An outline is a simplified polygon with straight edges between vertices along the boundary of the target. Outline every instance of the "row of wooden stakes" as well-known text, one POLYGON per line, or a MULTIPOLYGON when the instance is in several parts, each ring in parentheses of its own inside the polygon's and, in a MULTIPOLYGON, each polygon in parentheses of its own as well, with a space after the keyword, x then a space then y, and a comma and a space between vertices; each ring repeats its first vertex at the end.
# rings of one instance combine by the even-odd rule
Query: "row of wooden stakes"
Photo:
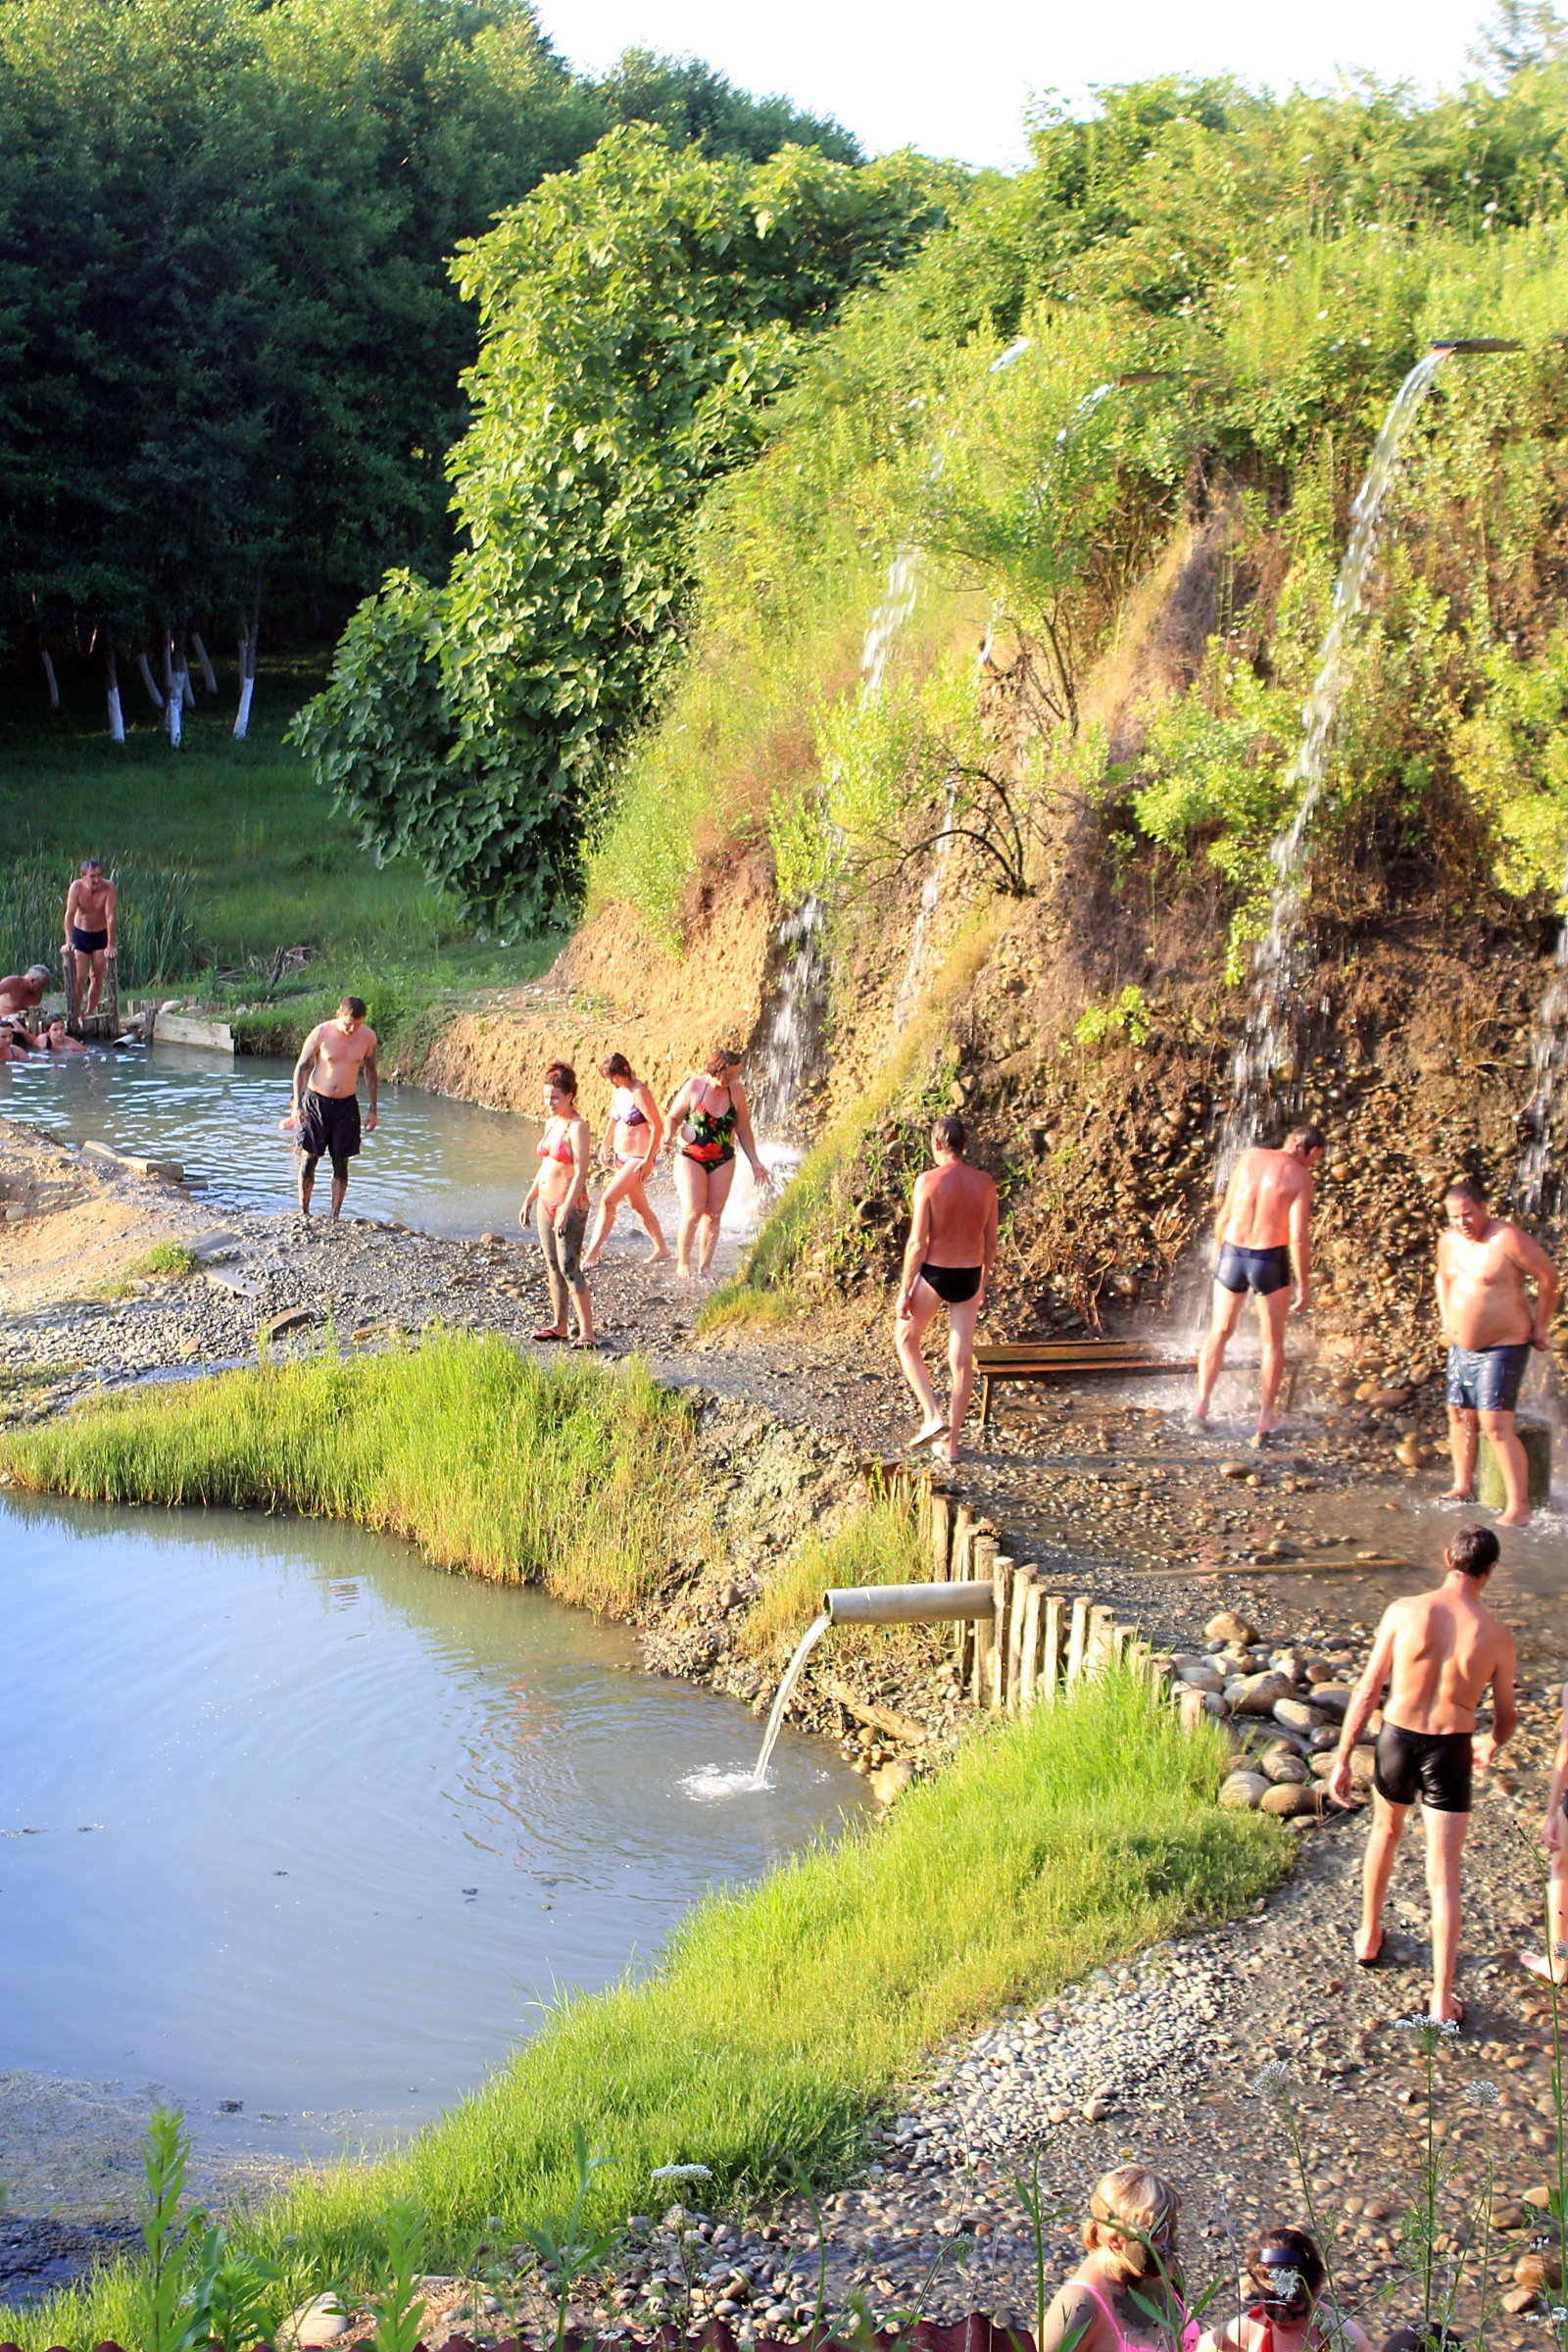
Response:
MULTIPOLYGON (((1001 1552, 996 1529, 950 1495, 928 1469, 911 1470, 906 1463, 882 1461, 867 1466, 868 1482, 881 1496, 908 1513, 920 1534, 932 1582, 991 1582, 995 1595, 992 1617, 958 1622, 953 1631, 958 1682, 981 1709, 995 1713, 1022 1711, 1121 1661, 1159 1688, 1172 1680, 1172 1661, 1142 1638, 1135 1623, 1119 1621, 1115 1609, 1085 1594, 1067 1595, 1050 1590, 1043 1570, 1001 1552)), ((1181 1692, 1183 1724, 1192 1729, 1204 1713, 1202 1692, 1181 1692)))

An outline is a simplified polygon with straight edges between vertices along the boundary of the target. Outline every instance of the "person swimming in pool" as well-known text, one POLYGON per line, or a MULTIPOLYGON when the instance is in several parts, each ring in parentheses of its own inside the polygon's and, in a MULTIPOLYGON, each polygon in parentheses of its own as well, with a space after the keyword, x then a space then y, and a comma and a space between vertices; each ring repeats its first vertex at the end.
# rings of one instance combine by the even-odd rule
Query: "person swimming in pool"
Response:
POLYGON ((1252 1148, 1239 1156, 1219 1208, 1215 1228, 1219 1249, 1214 1273, 1212 1323, 1200 1353, 1198 1387, 1191 1419, 1205 1423, 1213 1389, 1249 1293, 1254 1298, 1261 1341, 1261 1394, 1256 1427, 1259 1440, 1279 1426, 1274 1408, 1284 1370, 1284 1325, 1288 1312, 1302 1312, 1310 1305, 1310 1228, 1314 1171, 1327 1141, 1317 1127, 1304 1125, 1290 1131, 1281 1150, 1252 1148))
POLYGON ((965 1161, 967 1138, 963 1120, 950 1113, 935 1120, 929 1140, 934 1165, 916 1180, 911 1222, 895 1314, 895 1347, 901 1370, 921 1410, 922 1424, 912 1444, 929 1444, 947 1460, 956 1460, 958 1439, 972 1394, 975 1331, 998 1243, 998 1194, 993 1179, 965 1161), (940 1409, 922 1352, 924 1335, 943 1306, 949 1317, 949 1357, 952 1385, 949 1414, 940 1409))

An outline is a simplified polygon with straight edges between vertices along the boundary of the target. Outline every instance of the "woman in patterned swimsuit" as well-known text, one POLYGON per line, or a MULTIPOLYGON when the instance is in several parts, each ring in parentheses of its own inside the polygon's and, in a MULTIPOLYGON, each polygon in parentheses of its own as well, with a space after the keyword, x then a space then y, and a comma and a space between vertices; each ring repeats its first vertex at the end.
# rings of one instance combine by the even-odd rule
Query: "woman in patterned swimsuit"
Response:
POLYGON ((703 1071, 691 1074, 668 1101, 662 1113, 674 1152, 674 1174, 682 1207, 676 1249, 676 1274, 683 1279, 692 1278, 691 1244, 701 1227, 697 1274, 706 1276, 715 1250, 722 1210, 733 1180, 736 1139, 745 1153, 758 1188, 766 1187, 770 1175, 757 1153, 745 1092, 737 1074, 741 1056, 731 1049, 717 1049, 703 1071))

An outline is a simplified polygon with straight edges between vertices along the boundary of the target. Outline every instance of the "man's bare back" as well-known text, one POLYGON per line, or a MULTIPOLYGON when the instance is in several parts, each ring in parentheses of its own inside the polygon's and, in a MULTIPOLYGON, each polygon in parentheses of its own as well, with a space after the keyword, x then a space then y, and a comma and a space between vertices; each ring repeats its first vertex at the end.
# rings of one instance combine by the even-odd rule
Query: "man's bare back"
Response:
POLYGON ((336 1019, 319 1024, 307 1038, 299 1061, 309 1069, 308 1082, 312 1091, 331 1100, 345 1100, 357 1093, 361 1068, 376 1053, 376 1032, 364 1022, 347 1034, 336 1019))
POLYGON ((1243 1152, 1235 1167, 1216 1228, 1218 1242, 1248 1250, 1285 1247, 1292 1238, 1292 1210, 1302 1198, 1310 1209, 1313 1186, 1312 1173, 1296 1152, 1258 1148, 1243 1152))
POLYGON ((1477 1709, 1494 1678, 1505 1679, 1511 1690, 1515 1650, 1511 1635, 1475 1593, 1454 1590, 1450 1579, 1437 1592, 1403 1597, 1386 1611, 1373 1663, 1387 1642, 1389 1684, 1385 1719, 1414 1734, 1447 1735, 1474 1732, 1477 1709))
POLYGON ((939 1266, 975 1267, 985 1262, 987 1234, 994 1217, 997 1200, 996 1186, 990 1176, 960 1160, 951 1160, 921 1174, 916 1181, 913 1203, 917 1227, 922 1206, 927 1210, 922 1260, 939 1266))

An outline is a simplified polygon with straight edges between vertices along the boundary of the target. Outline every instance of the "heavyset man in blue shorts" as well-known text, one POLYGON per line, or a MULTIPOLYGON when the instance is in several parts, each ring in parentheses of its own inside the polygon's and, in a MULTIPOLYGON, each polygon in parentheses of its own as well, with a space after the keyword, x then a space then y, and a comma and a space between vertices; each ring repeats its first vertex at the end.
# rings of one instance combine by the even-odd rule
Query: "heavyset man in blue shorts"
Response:
POLYGON ((1471 1501, 1480 1428, 1494 1448, 1504 1485, 1505 1504, 1498 1523, 1518 1527, 1528 1522, 1528 1465, 1515 1426, 1515 1405, 1532 1351, 1546 1349, 1559 1286, 1556 1269, 1544 1250, 1518 1225, 1491 1214, 1484 1191, 1473 1178, 1463 1176, 1448 1186, 1445 1202, 1448 1223, 1439 1242, 1436 1278, 1437 1301, 1448 1348, 1447 1401, 1454 1477, 1445 1500, 1471 1501), (1533 1306, 1527 1286, 1536 1286, 1533 1306))

